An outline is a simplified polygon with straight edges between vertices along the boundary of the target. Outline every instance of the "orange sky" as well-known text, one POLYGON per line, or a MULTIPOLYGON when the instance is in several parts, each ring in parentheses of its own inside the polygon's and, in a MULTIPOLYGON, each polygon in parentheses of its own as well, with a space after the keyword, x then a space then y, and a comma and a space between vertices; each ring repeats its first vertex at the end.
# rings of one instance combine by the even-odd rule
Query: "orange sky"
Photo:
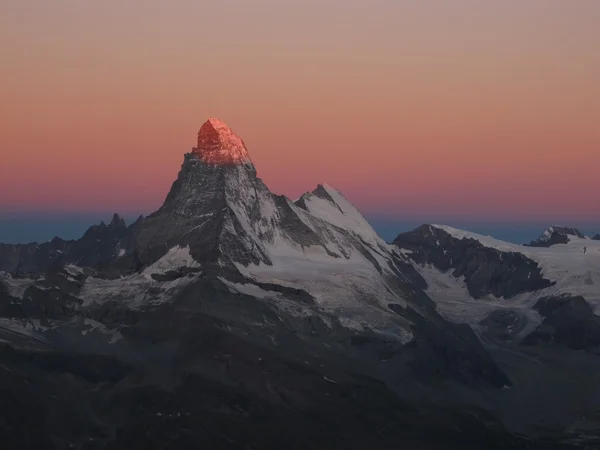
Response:
POLYGON ((339 188, 365 212, 402 216, 458 214, 480 219, 568 217, 600 221, 600 6, 597 0, 410 1, 370 0, 230 0, 208 1, 186 0, 89 0, 3 0, 0 4, 0 209, 18 210, 150 212, 162 202, 186 153, 195 143, 197 130, 207 117, 218 116, 244 139, 259 173, 273 191, 294 197, 324 180, 339 188))

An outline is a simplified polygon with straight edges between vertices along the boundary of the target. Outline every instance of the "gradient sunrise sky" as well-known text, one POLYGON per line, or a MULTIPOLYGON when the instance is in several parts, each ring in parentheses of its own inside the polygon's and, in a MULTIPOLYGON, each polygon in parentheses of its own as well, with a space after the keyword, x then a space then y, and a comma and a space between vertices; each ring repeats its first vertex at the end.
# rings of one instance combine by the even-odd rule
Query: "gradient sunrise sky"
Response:
POLYGON ((451 1, 353 0, 161 0, 3 0, 0 4, 0 210, 5 213, 58 212, 92 212, 149 213, 161 204, 202 124, 209 116, 221 117, 246 143, 260 176, 273 191, 295 197, 324 180, 338 188, 367 215, 415 220, 531 221, 600 223, 600 0, 455 0, 451 1))

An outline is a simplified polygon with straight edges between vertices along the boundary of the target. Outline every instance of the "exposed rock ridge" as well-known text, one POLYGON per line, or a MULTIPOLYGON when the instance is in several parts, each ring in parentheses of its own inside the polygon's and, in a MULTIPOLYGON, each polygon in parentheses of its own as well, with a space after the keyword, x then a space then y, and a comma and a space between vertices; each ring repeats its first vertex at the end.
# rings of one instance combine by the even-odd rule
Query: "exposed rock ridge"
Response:
POLYGON ((442 272, 451 271, 454 277, 464 277, 468 291, 473 298, 479 298, 489 295, 500 297, 510 298, 520 293, 531 292, 551 286, 553 282, 544 278, 539 264, 520 253, 510 252, 503 252, 485 246, 475 239, 457 239, 445 231, 430 225, 422 225, 413 231, 400 234, 392 243, 398 247, 407 251, 409 257, 419 265, 431 264, 442 272))

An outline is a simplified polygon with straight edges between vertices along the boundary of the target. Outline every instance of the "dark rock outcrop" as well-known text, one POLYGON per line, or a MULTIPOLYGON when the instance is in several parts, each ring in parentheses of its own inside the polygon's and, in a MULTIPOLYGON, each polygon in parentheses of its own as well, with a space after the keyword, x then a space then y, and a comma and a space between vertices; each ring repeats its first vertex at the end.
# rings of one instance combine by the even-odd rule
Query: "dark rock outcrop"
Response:
POLYGON ((65 264, 65 255, 72 247, 74 241, 66 241, 57 237, 52 240, 41 244, 34 243, 22 244, 0 244, 0 270, 18 276, 29 276, 40 273, 51 267, 59 267, 65 264))
POLYGON ((595 315, 593 307, 581 296, 564 295, 560 296, 544 297, 539 300, 534 307, 544 319, 542 323, 537 329, 522 340, 521 345, 534 345, 541 342, 563 345, 573 350, 596 350, 600 345, 600 316, 595 315))
POLYGON ((553 282, 543 277, 541 269, 537 263, 520 253, 512 252, 504 252, 485 246, 478 241, 470 238, 458 239, 441 229, 428 225, 422 225, 413 231, 400 234, 392 243, 398 247, 409 251, 408 256, 419 265, 431 264, 439 270, 445 272, 450 271, 454 277, 465 277, 466 285, 471 296, 475 298, 480 298, 487 295, 509 298, 524 292, 531 292, 551 286, 553 282))
POLYGON ((479 323, 483 328, 483 334, 492 341, 509 342, 513 341, 525 327, 527 324, 527 319, 523 314, 511 309, 502 309, 498 310, 494 310, 479 323))
POLYGON ((426 321, 420 314, 393 304, 388 306, 396 312, 410 319, 414 324, 413 331, 416 336, 409 346, 418 348, 409 362, 418 376, 426 376, 447 374, 470 386, 487 383, 497 388, 507 387, 513 384, 499 368, 483 347, 471 327, 465 324, 457 324, 449 322, 440 317, 426 321))

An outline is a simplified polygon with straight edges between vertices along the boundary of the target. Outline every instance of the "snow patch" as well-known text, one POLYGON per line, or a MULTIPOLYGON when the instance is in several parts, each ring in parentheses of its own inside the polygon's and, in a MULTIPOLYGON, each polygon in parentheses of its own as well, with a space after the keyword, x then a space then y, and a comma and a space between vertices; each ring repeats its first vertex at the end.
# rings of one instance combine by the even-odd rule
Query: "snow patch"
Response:
POLYGON ((249 295, 258 298, 275 298, 282 295, 274 291, 264 290, 258 286, 250 283, 234 283, 229 281, 222 277, 218 277, 229 289, 233 293, 237 293, 249 295))
POLYGON ((454 277, 450 271, 443 273, 431 265, 421 266, 415 265, 415 267, 427 282, 429 286, 425 291, 436 304, 438 312, 447 320, 457 323, 464 323, 475 325, 487 317, 491 312, 501 309, 510 309, 519 310, 528 317, 530 323, 539 325, 541 321, 539 314, 532 308, 540 296, 535 293, 522 294, 510 299, 498 298, 491 295, 476 299, 470 296, 464 277, 454 277))
POLYGON ((74 277, 76 277, 85 273, 83 269, 83 268, 80 267, 72 264, 67 264, 64 268, 65 272, 74 277))
POLYGON ((370 261, 366 260, 359 252, 353 251, 348 259, 331 257, 321 246, 297 248, 291 243, 280 240, 277 244, 268 248, 272 265, 262 264, 245 266, 237 264, 238 268, 243 275, 261 282, 279 284, 285 286, 302 289, 313 295, 321 307, 332 307, 368 303, 380 305, 386 308, 388 303, 401 303, 405 306, 407 302, 393 294, 383 278, 370 261))
POLYGON ((82 307, 87 307, 112 301, 117 302, 131 309, 137 309, 144 306, 164 303, 170 301, 187 286, 196 280, 196 276, 188 276, 165 282, 159 282, 140 274, 109 280, 91 277, 86 280, 80 292, 79 296, 83 301, 82 307))
POLYGON ((114 344, 123 338, 122 334, 117 330, 110 329, 101 323, 91 319, 86 318, 83 320, 84 326, 89 327, 81 331, 81 335, 85 336, 89 333, 95 331, 110 336, 109 344, 114 344))
POLYGON ((142 273, 146 278, 151 278, 151 274, 163 274, 171 270, 176 270, 185 267, 199 267, 200 265, 198 262, 194 260, 190 253, 189 245, 185 247, 177 246, 172 248, 162 257, 154 263, 143 270, 142 273))
POLYGON ((10 332, 42 343, 49 344, 48 340, 40 334, 50 328, 41 325, 39 320, 37 319, 16 320, 4 318, 0 318, 0 329, 2 329, 10 332))
POLYGON ((152 274, 163 274, 171 270, 176 270, 186 267, 200 267, 199 263, 192 258, 188 247, 177 246, 172 248, 162 257, 139 273, 111 280, 90 277, 85 280, 79 295, 85 307, 110 301, 115 301, 132 308, 138 308, 146 305, 159 304, 172 300, 177 293, 196 280, 198 276, 187 276, 164 282, 158 282, 152 278, 152 274))
POLYGON ((7 287, 9 296, 15 297, 19 299, 23 299, 24 293, 27 288, 35 284, 35 280, 27 278, 14 278, 8 273, 4 272, 0 272, 0 281, 7 287))
POLYGON ((340 317, 339 320, 340 325, 344 327, 345 328, 357 331, 364 331, 364 326, 360 321, 355 318, 347 317, 340 317))

